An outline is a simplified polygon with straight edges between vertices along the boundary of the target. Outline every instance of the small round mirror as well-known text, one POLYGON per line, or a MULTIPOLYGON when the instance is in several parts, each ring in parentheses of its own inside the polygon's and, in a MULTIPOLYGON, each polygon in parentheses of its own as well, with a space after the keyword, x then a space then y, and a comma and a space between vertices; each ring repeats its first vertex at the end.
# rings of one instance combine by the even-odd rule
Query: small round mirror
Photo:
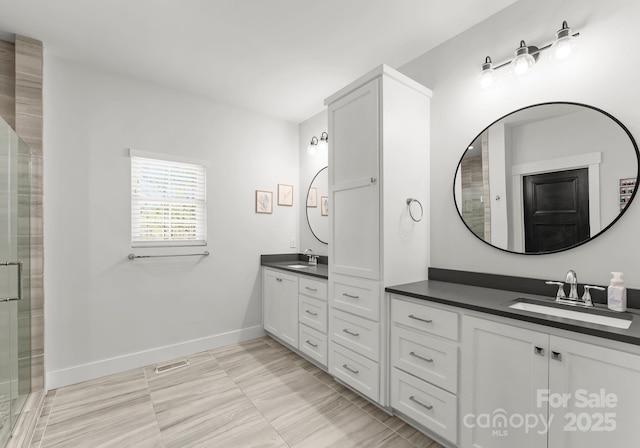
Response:
POLYGON ((318 171, 311 182, 307 193, 306 214, 309 227, 314 236, 322 243, 327 244, 329 239, 328 198, 328 167, 324 167, 318 171))

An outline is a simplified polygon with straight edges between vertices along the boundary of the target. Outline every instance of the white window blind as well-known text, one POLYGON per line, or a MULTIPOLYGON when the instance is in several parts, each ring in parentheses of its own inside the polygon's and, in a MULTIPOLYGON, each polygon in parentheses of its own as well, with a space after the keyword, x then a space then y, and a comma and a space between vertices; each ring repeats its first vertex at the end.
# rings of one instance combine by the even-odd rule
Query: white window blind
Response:
POLYGON ((207 240, 206 229, 206 166, 150 157, 146 153, 131 151, 131 233, 132 247, 206 245, 207 240))

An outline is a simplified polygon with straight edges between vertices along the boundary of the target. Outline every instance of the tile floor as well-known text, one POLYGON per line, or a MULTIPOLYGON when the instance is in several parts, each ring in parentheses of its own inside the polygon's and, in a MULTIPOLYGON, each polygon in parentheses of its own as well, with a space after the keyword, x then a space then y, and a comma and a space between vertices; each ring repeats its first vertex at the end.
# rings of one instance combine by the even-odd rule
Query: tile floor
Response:
POLYGON ((345 448, 349 447, 442 448, 439 444, 397 418, 388 415, 358 395, 336 382, 328 375, 269 337, 243 343, 187 357, 191 365, 158 374, 154 372, 154 365, 58 389, 48 394, 31 443, 31 448, 70 447, 181 447, 282 447, 345 448))

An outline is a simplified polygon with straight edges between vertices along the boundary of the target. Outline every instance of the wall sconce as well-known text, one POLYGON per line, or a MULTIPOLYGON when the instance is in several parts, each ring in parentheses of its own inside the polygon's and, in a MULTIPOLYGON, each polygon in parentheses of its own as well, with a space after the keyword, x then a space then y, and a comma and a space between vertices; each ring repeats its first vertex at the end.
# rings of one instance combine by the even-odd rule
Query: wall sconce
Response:
POLYGON ((528 46, 523 39, 521 40, 513 58, 494 67, 491 59, 488 55, 483 63, 479 81, 482 87, 489 87, 495 79, 495 71, 510 64, 513 72, 517 75, 521 75, 529 71, 537 62, 541 53, 549 49, 551 50, 549 54, 551 59, 558 60, 567 58, 571 53, 573 48, 574 38, 579 36, 580 33, 571 34, 571 30, 566 21, 563 21, 561 29, 556 32, 556 40, 553 42, 539 48, 536 46, 528 46))
POLYGON ((318 146, 318 138, 315 136, 313 136, 307 149, 309 153, 313 155, 317 152, 318 146))
POLYGON ((328 151, 328 133, 323 131, 319 140, 316 136, 313 136, 307 149, 310 154, 313 155, 319 150, 322 151, 328 151))
POLYGON ((328 133, 326 132, 322 132, 319 143, 318 144, 318 148, 323 151, 328 151, 328 133))

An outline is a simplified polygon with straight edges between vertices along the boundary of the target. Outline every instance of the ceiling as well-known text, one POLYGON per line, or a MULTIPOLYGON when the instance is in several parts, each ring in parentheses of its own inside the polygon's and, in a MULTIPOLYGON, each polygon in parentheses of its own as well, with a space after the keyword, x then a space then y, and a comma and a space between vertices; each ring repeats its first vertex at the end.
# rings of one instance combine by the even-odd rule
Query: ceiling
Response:
POLYGON ((0 38, 7 40, 15 33, 43 41, 46 53, 110 71, 181 89, 291 122, 300 123, 323 109, 323 99, 382 62, 397 68, 509 5, 517 0, 54 0, 0 0, 0 38))

